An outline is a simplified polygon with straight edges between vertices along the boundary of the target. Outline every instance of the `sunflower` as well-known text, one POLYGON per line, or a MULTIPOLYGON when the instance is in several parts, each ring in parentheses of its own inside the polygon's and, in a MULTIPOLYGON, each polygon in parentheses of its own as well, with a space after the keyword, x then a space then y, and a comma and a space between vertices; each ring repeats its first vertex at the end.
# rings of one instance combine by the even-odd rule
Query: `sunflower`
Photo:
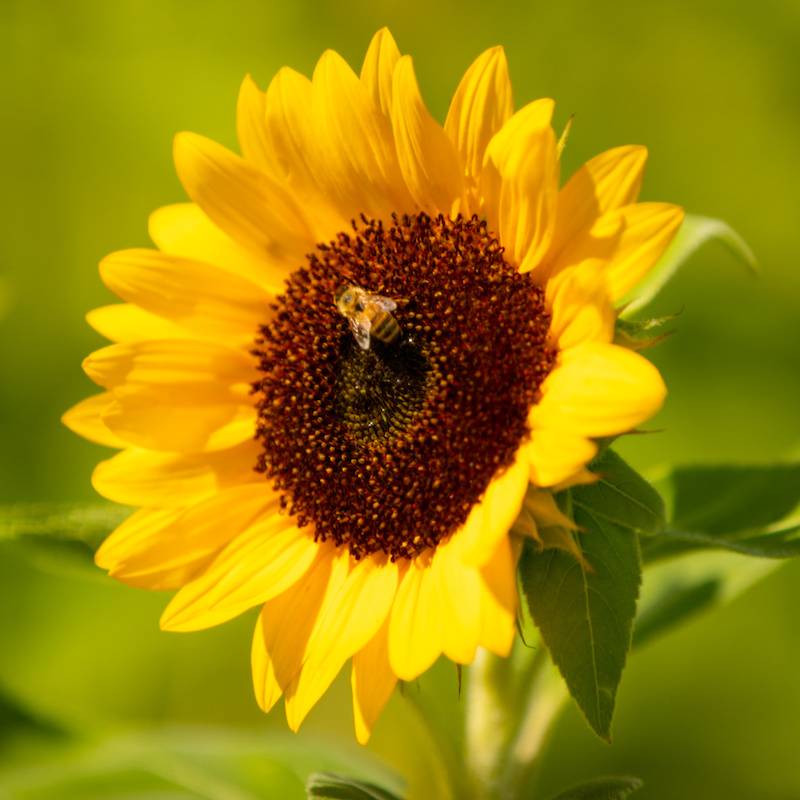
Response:
POLYGON ((614 344, 615 306, 653 266, 679 227, 683 212, 672 204, 636 203, 647 153, 642 147, 619 147, 593 158, 560 187, 561 147, 551 124, 554 101, 541 98, 515 111, 503 49, 488 49, 469 67, 454 95, 443 127, 431 116, 420 95, 410 56, 401 55, 388 30, 373 37, 359 76, 334 52, 323 53, 310 79, 284 67, 263 92, 247 77, 239 95, 237 123, 241 157, 202 136, 181 132, 174 141, 175 168, 192 202, 159 208, 148 226, 156 248, 113 252, 99 265, 102 279, 125 303, 95 309, 87 320, 113 343, 88 357, 83 367, 103 390, 66 413, 65 424, 87 438, 122 451, 97 466, 92 481, 101 496, 138 508, 100 547, 95 560, 115 578, 137 587, 177 591, 163 614, 161 628, 176 631, 202 630, 260 606, 252 647, 252 671, 257 702, 267 712, 283 695, 289 726, 295 730, 350 660, 356 737, 364 743, 398 680, 413 680, 442 656, 468 664, 479 646, 506 656, 515 636, 517 531, 552 545, 539 528, 570 524, 554 504, 551 491, 592 479, 586 467, 599 448, 594 440, 627 432, 658 411, 666 391, 657 370, 639 354, 614 344), (346 290, 360 298, 354 312, 336 302, 346 290))

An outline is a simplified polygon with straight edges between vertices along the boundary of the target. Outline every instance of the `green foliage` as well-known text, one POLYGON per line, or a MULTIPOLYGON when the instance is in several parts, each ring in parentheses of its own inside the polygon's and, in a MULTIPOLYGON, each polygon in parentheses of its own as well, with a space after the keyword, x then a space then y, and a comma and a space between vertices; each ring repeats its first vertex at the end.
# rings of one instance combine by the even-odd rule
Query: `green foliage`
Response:
POLYGON ((671 519, 667 529, 652 537, 644 537, 641 542, 643 558, 646 564, 662 563, 669 557, 693 554, 691 562, 682 561, 658 571, 652 591, 647 591, 635 628, 634 643, 638 646, 750 585, 749 575, 764 575, 770 568, 755 568, 734 560, 698 558, 700 550, 716 550, 770 559, 790 558, 800 555, 800 525, 784 520, 800 501, 800 464, 743 467, 684 467, 675 469, 666 481, 673 497, 671 519))
POLYGON ((657 491, 612 450, 608 449, 592 462, 590 469, 601 478, 595 483, 577 487, 572 492, 572 500, 575 505, 589 510, 598 516, 629 529, 651 534, 659 533, 664 528, 665 516, 664 502, 657 491))
POLYGON ((715 576, 687 579, 677 576, 659 587, 657 593, 650 603, 643 604, 636 620, 633 637, 633 645, 638 646, 664 632, 673 626, 715 603, 721 595, 723 582, 722 578, 715 576))
POLYGON ((800 527, 795 523, 783 521, 800 503, 800 464, 786 465, 711 467, 687 467, 675 469, 668 480, 673 496, 671 519, 668 529, 651 539, 643 541, 643 556, 647 562, 699 549, 724 549, 752 556, 772 558, 785 558, 800 555, 800 527))
POLYGON ((635 297, 624 309, 623 316, 628 317, 647 306, 676 274, 679 270, 701 246, 710 241, 718 241, 727 247, 738 259, 752 270, 757 270, 756 258, 749 246, 733 228, 721 220, 695 215, 687 215, 677 236, 657 265, 636 288, 635 297))
POLYGON ((0 507, 0 544, 12 545, 21 549, 39 567, 48 572, 96 578, 102 577, 102 573, 94 566, 93 555, 100 543, 129 513, 127 509, 107 503, 73 504, 39 504, 17 504, 0 507))
POLYGON ((51 759, 47 770, 34 766, 6 772, 2 777, 2 796, 15 800, 43 800, 56 797, 65 800, 107 800, 114 797, 159 798, 207 798, 211 800, 259 800, 266 797, 284 800, 302 800, 304 780, 315 769, 324 768, 350 770, 367 776, 367 780, 338 778, 334 773, 318 773, 307 779, 308 796, 320 798, 351 798, 361 800, 396 800, 396 795, 371 782, 377 777, 386 775, 359 752, 337 752, 336 746, 323 742, 300 742, 289 734, 278 736, 253 735, 212 728, 181 727, 135 733, 108 738, 96 744, 77 744, 51 759), (349 787, 353 790, 347 795, 342 787, 349 787))
POLYGON ((331 773, 315 773, 308 777, 306 784, 307 798, 314 798, 320 800, 399 800, 398 796, 373 784, 342 776, 331 773))
POLYGON ((530 546, 525 549, 520 566, 521 583, 533 618, 570 691, 591 726, 600 737, 609 740, 616 693, 630 645, 640 581, 640 559, 638 539, 633 530, 621 526, 583 506, 575 506, 575 520, 582 530, 577 536, 587 563, 583 565, 563 550, 549 550, 538 552, 530 546))
POLYGON ((643 783, 640 779, 632 777, 602 777, 574 787, 556 796, 551 800, 623 800, 642 787, 643 783))

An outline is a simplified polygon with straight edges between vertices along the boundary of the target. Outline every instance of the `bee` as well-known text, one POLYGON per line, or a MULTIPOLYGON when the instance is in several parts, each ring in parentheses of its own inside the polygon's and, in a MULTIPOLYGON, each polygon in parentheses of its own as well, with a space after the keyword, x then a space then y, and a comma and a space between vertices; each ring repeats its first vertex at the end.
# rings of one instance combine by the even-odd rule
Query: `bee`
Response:
POLYGON ((339 313, 347 319, 357 343, 364 350, 369 349, 371 336, 387 344, 392 344, 400 337, 401 328, 390 312, 396 309, 396 302, 389 298, 371 293, 359 287, 350 284, 341 286, 334 294, 334 302, 339 313))

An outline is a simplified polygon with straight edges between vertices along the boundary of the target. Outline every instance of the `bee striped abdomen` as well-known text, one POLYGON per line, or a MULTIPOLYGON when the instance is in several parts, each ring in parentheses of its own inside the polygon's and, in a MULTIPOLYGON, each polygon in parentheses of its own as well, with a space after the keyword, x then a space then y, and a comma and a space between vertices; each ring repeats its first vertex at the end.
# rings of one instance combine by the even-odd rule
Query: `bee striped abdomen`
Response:
POLYGON ((378 312, 372 321, 371 335, 386 344, 392 344, 400 337, 401 331, 400 326, 392 315, 387 312, 378 312))

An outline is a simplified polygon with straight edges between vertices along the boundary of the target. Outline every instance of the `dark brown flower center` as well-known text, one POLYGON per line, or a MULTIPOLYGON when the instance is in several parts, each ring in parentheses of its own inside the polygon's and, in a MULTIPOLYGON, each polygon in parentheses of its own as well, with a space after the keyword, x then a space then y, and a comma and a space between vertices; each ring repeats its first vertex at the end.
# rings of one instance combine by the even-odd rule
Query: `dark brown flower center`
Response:
POLYGON ((548 320, 542 289, 503 260, 503 249, 481 220, 420 215, 395 218, 391 226, 369 219, 309 256, 309 263, 289 276, 285 293, 277 299, 271 323, 262 327, 255 352, 263 375, 255 385, 259 415, 258 436, 264 447, 256 469, 265 473, 301 524, 313 524, 316 537, 347 547, 356 558, 382 551, 393 558, 410 558, 449 537, 464 521, 495 475, 511 464, 516 450, 528 434, 527 415, 556 356, 547 343, 548 320), (367 350, 357 342, 348 317, 363 313, 363 303, 348 316, 334 302, 348 285, 365 292, 368 306, 376 294, 396 301, 396 310, 371 314, 372 332, 367 350), (384 333, 394 328, 384 314, 389 312, 401 330, 394 338, 384 333))

